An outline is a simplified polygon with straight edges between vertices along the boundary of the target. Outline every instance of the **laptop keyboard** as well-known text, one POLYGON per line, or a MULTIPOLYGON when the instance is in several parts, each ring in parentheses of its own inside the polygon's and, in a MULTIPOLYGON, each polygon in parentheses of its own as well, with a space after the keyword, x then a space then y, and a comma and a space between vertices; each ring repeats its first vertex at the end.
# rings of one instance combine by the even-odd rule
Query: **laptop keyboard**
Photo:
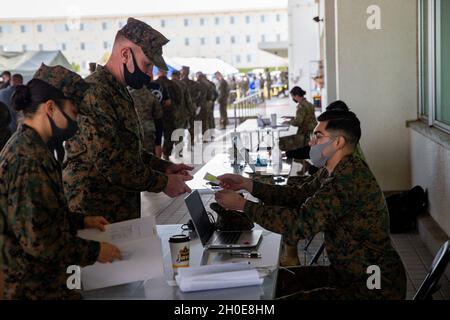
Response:
POLYGON ((237 244, 241 234, 240 232, 225 232, 220 233, 217 233, 217 237, 214 242, 214 244, 237 244))

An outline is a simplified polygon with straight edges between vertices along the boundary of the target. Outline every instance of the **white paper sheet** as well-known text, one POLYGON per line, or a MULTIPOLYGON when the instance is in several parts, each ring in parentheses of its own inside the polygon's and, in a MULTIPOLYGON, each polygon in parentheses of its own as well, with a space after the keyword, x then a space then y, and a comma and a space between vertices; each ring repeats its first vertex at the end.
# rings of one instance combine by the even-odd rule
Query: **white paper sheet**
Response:
POLYGON ((204 266, 193 268, 181 269, 176 277, 176 281, 179 287, 182 292, 191 292, 195 291, 219 289, 248 286, 259 285, 263 284, 263 279, 260 278, 256 269, 247 263, 235 263, 229 264, 208 266, 204 266))
POLYGON ((109 264, 102 264, 97 262, 93 265, 82 268, 81 276, 83 287, 85 291, 118 285, 137 281, 141 281, 164 275, 161 242, 156 232, 155 225, 153 216, 144 218, 131 220, 106 226, 106 232, 91 229, 78 231, 78 236, 85 239, 113 243, 121 250, 123 259, 109 264))

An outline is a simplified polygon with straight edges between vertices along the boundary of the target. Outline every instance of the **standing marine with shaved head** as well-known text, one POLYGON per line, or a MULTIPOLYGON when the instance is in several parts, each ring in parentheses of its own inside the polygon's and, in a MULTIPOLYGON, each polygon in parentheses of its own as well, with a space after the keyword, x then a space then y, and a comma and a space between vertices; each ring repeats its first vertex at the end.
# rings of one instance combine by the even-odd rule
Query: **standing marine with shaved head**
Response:
POLYGON ((66 144, 67 159, 65 164, 63 177, 66 195, 72 211, 87 215, 104 214, 111 223, 140 217, 140 192, 144 191, 165 193, 172 198, 191 191, 184 182, 192 178, 188 172, 193 168, 185 165, 177 165, 159 159, 143 150, 142 132, 132 99, 126 87, 138 89, 149 83, 154 64, 161 69, 167 69, 162 54, 162 48, 169 40, 145 23, 133 18, 129 18, 126 25, 117 33, 111 55, 105 66, 98 66, 95 72, 86 79, 91 86, 81 105, 78 120, 79 129, 78 134, 66 144))

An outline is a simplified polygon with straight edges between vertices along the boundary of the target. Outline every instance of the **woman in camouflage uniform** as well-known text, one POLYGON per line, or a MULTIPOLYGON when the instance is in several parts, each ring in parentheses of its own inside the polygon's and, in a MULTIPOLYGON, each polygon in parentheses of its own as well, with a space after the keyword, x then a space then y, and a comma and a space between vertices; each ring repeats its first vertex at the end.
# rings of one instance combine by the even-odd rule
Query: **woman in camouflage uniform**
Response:
POLYGON ((88 86, 80 76, 62 67, 48 67, 43 65, 27 85, 18 87, 13 98, 13 103, 17 111, 22 111, 25 117, 23 124, 11 138, 0 154, 0 226, 2 247, 1 261, 4 273, 4 296, 8 299, 59 299, 80 298, 79 292, 67 289, 67 268, 72 265, 83 266, 98 262, 110 262, 121 257, 119 250, 113 245, 84 240, 76 237, 77 230, 83 228, 96 228, 103 230, 107 221, 102 217, 86 217, 69 212, 63 192, 61 167, 48 147, 51 142, 63 142, 77 131, 77 105, 81 100, 88 86))
POLYGON ((280 138, 279 145, 281 151, 288 151, 297 149, 308 145, 309 141, 309 138, 317 124, 317 121, 315 115, 315 106, 305 99, 306 92, 299 87, 294 87, 291 91, 291 95, 294 101, 298 103, 296 116, 291 118, 287 117, 290 120, 286 122, 290 124, 290 125, 298 127, 297 134, 290 136, 280 138))

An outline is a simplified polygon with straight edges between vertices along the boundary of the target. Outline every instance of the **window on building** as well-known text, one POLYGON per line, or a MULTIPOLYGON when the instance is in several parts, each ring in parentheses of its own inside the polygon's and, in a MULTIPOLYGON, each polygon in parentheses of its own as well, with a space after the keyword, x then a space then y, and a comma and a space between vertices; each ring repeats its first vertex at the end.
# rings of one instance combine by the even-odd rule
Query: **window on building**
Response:
POLYGON ((216 45, 220 45, 221 43, 221 38, 220 37, 216 37, 216 45))
POLYGON ((281 21, 281 15, 280 14, 276 14, 276 21, 279 22, 281 21))
POLYGON ((37 27, 37 32, 39 32, 39 33, 43 32, 43 26, 40 24, 38 24, 37 27))
POLYGON ((162 28, 166 27, 166 21, 165 20, 161 20, 161 27, 164 27, 162 28))
POLYGON ((85 50, 86 48, 86 46, 84 42, 81 42, 80 44, 80 48, 81 50, 85 50))
POLYGON ((200 44, 202 45, 206 45, 206 38, 202 37, 201 39, 200 37, 200 44))
POLYGON ((205 18, 200 18, 199 22, 200 26, 204 26, 205 24, 205 18))
POLYGON ((231 44, 236 44, 236 37, 235 36, 231 36, 230 40, 231 44))
POLYGON ((45 50, 44 49, 44 45, 43 44, 39 44, 38 46, 38 50, 41 51, 45 50))
POLYGON ((111 23, 109 22, 102 22, 102 30, 106 30, 111 29, 111 23))
POLYGON ((61 49, 62 51, 66 51, 67 49, 67 44, 66 43, 62 43, 61 45, 61 49))
POLYGON ((27 51, 27 47, 28 49, 27 45, 23 44, 22 46, 22 50, 23 52, 27 51))
POLYGON ((420 3, 421 48, 420 53, 420 74, 421 114, 428 117, 429 124, 444 129, 450 133, 450 62, 448 58, 450 55, 450 1, 434 0, 421 0, 420 3), (433 21, 428 20, 430 16, 433 16, 433 21), (430 12, 434 12, 434 15, 429 15, 430 12))
POLYGON ((261 42, 264 42, 262 43, 266 42, 266 35, 261 35, 261 42))
POLYGON ((266 16, 265 15, 261 15, 260 18, 261 23, 265 23, 266 21, 266 16))
POLYGON ((251 36, 249 35, 246 36, 246 41, 247 43, 251 43, 251 36))
POLYGON ((190 44, 189 38, 185 38, 185 42, 184 40, 185 46, 189 46, 190 44))
POLYGON ((109 45, 108 41, 104 41, 103 44, 103 48, 105 49, 109 49, 109 45))
POLYGON ((20 27, 21 33, 25 33, 28 32, 28 29, 26 25, 21 25, 20 27))
POLYGON ((0 33, 12 33, 12 26, 10 25, 0 25, 0 33))
POLYGON ((252 61, 252 56, 253 55, 249 54, 247 56, 247 63, 251 63, 252 61))
POLYGON ((230 24, 235 24, 235 18, 236 17, 232 16, 230 18, 230 24))
POLYGON ((281 41, 281 34, 277 34, 276 37, 276 38, 278 42, 281 41))
POLYGON ((215 17, 215 25, 219 25, 220 23, 220 19, 221 21, 220 17, 215 17))
POLYGON ((236 55, 235 60, 235 62, 239 64, 240 62, 241 64, 241 56, 240 55, 236 55))
POLYGON ((251 22, 251 17, 250 16, 246 16, 245 20, 247 24, 250 24, 251 22))
MULTIPOLYGON (((0 45, 0 51, 6 51, 3 45, 0 45)), ((0 31, 0 33, 1 33, 1 32, 0 31)))
POLYGON ((189 19, 184 19, 184 26, 187 27, 189 26, 189 19))

